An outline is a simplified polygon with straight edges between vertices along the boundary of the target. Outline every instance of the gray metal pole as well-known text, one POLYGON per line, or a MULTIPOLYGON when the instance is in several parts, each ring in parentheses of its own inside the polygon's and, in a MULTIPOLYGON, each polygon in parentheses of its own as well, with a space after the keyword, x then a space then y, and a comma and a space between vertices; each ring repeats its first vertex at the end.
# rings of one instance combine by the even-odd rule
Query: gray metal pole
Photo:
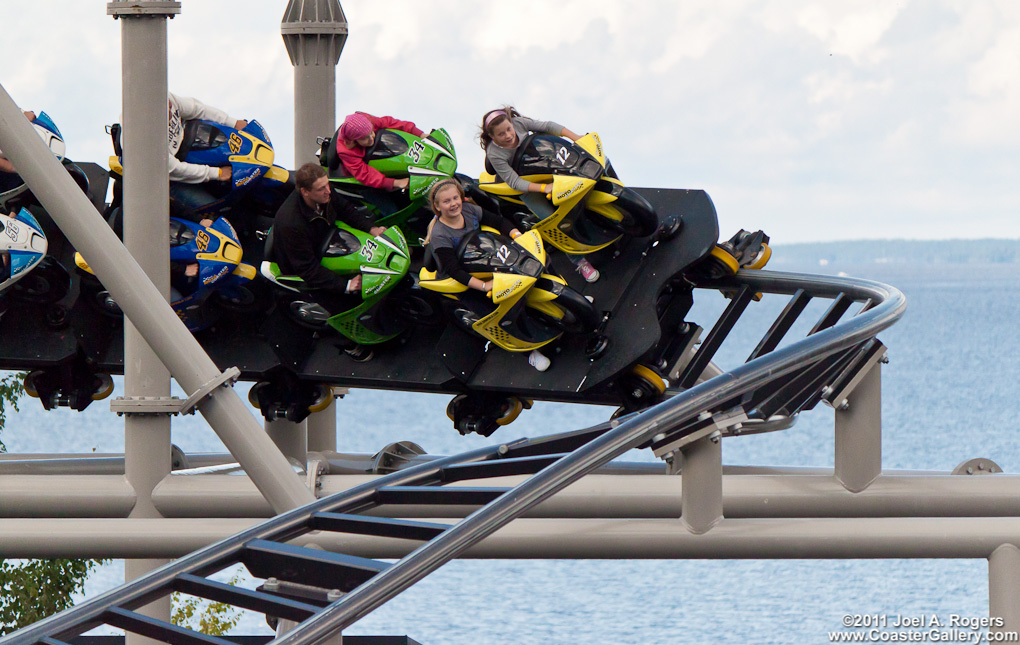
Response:
POLYGON ((265 431, 284 456, 295 461, 305 469, 307 463, 307 428, 306 421, 296 423, 281 419, 264 422, 265 431))
POLYGON ((39 200, 70 241, 83 255, 133 324, 143 335, 186 392, 193 393, 210 387, 198 409, 276 511, 280 512, 314 501, 314 497, 273 444, 233 388, 219 386, 223 375, 172 310, 161 292, 155 288, 90 202, 43 143, 4 88, 0 85, 0 146, 39 200))
POLYGON ((721 452, 721 442, 717 436, 702 438, 680 449, 682 522, 692 533, 706 533, 723 518, 723 494, 721 452))
MULTIPOLYGON (((486 559, 871 559, 897 558, 986 559, 1004 544, 1013 544, 1020 533, 1020 518, 930 518, 778 519, 734 520, 725 518, 705 534, 692 534, 679 519, 637 520, 601 519, 517 519, 473 546, 460 557, 486 559)), ((6 520, 0 524, 0 558, 55 557, 179 557, 240 532, 264 520, 254 518, 229 519, 90 519, 6 520)), ((300 545, 316 544, 322 548, 368 558, 400 558, 422 546, 418 542, 396 538, 322 532, 306 534, 288 541, 300 545)), ((994 603, 1003 600, 1016 583, 1018 568, 1007 560, 1015 556, 1003 551, 993 557, 994 603)))
POLYGON ((335 397, 326 409, 312 414, 306 419, 307 437, 307 451, 312 452, 332 452, 337 450, 337 405, 335 397))
MULTIPOLYGON (((167 298, 169 294, 169 247, 163 240, 169 215, 168 158, 165 151, 167 132, 167 18, 179 12, 179 3, 158 13, 115 15, 121 22, 122 44, 122 91, 124 182, 123 195, 124 243, 156 288, 167 298)), ((129 518, 160 518, 151 498, 152 489, 171 471, 171 424, 169 415, 125 415, 125 477, 136 492, 136 503, 129 518)), ((170 374, 130 321, 125 319, 124 336, 125 397, 170 397, 170 374)), ((167 563, 160 559, 130 559, 125 561, 125 581, 130 581, 167 563)), ((169 595, 145 606, 141 611, 146 615, 166 622, 170 621, 171 603, 169 595)), ((157 642, 128 632, 126 642, 130 645, 157 642)))
POLYGON ((850 492, 860 492, 869 486, 881 473, 882 438, 881 411, 881 363, 876 363, 868 372, 850 395, 845 405, 837 405, 835 413, 835 475, 850 492))
POLYGON ((9 475, 0 477, 0 517, 127 517, 135 503, 136 495, 132 487, 122 475, 87 475, 83 476, 67 475, 9 475))
MULTIPOLYGON (((940 474, 893 476, 885 474, 860 493, 850 493, 832 476, 731 475, 723 477, 724 513, 727 518, 894 517, 999 517, 1020 516, 1020 477, 1004 475, 984 476, 954 476, 940 474)), ((562 518, 675 518, 681 516, 681 477, 662 475, 589 475, 531 509, 525 517, 562 518)), ((269 517, 273 511, 246 477, 222 475, 183 476, 170 475, 154 491, 154 500, 164 517, 269 517)), ((399 516, 425 518, 464 517, 476 507, 439 505, 400 506, 399 516)), ((374 480, 377 475, 321 475, 321 497, 337 493, 374 480)), ((8 487, 0 477, 0 499, 31 499, 43 506, 42 491, 8 487)), ((485 486, 513 487, 523 481, 522 476, 486 479, 485 486)), ((55 486, 48 489, 53 497, 61 493, 55 486)), ((22 513, 30 513, 29 506, 22 506, 22 513)))
POLYGON ((993 551, 989 558, 989 617, 1003 619, 1003 624, 992 626, 989 631, 993 633, 1012 632, 1020 632, 1020 550, 1013 543, 1001 545, 993 551))
POLYGON ((295 72, 294 94, 295 116, 295 168, 308 161, 314 161, 317 152, 316 137, 331 137, 336 128, 336 66, 347 38, 347 21, 338 0, 289 0, 281 25, 282 35, 295 72))

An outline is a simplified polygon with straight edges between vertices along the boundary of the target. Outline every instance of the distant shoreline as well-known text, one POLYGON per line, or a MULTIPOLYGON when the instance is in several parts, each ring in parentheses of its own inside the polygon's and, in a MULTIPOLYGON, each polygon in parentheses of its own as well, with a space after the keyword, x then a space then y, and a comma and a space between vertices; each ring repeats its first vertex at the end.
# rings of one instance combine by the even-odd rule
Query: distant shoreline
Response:
POLYGON ((1002 264, 1020 264, 1020 239, 989 239, 909 240, 900 239, 772 244, 774 253, 769 265, 773 266, 790 263, 833 264, 1002 264))

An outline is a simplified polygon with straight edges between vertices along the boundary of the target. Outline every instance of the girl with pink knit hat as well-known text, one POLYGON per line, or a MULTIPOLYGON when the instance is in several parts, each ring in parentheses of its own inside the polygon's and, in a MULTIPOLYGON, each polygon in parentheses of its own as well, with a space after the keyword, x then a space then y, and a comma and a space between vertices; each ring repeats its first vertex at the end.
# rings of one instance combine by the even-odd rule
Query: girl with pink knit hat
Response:
POLYGON ((366 163, 363 157, 367 149, 375 143, 375 132, 380 129, 397 129, 421 137, 425 134, 412 122, 399 120, 389 116, 378 117, 362 112, 355 112, 347 117, 335 135, 336 151, 346 172, 366 186, 388 190, 401 190, 407 188, 409 182, 408 178, 395 179, 386 177, 380 172, 366 163))

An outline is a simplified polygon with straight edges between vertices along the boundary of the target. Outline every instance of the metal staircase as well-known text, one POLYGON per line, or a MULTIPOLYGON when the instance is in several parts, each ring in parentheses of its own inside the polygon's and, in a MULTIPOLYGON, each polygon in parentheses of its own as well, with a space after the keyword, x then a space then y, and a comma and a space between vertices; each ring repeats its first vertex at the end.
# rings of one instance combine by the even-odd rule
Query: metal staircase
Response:
POLYGON ((822 402, 838 407, 863 375, 884 355, 884 347, 874 336, 901 317, 906 302, 898 290, 869 281, 757 271, 705 285, 731 294, 730 304, 701 345, 692 349, 669 373, 681 391, 646 411, 578 431, 513 442, 432 461, 399 471, 278 516, 167 565, 143 577, 0 640, 0 644, 64 643, 97 626, 108 625, 172 644, 229 642, 143 616, 134 610, 168 594, 180 592, 258 612, 297 624, 273 642, 297 645, 323 642, 552 495, 631 449, 646 446, 662 457, 693 441, 717 433, 724 436, 776 429, 787 419, 822 402), (792 295, 790 301, 743 365, 710 379, 698 382, 721 343, 747 306, 762 292, 792 295), (356 534, 420 542, 421 546, 393 564, 291 543, 297 538, 314 541, 315 532, 356 534), (414 504, 474 506, 478 509, 454 525, 367 515, 368 511, 400 517, 400 506, 414 504), (779 347, 811 298, 831 298, 832 304, 804 339, 779 347), (215 582, 208 577, 235 564, 241 564, 264 583, 250 590, 215 582), (486 478, 530 474, 524 482, 510 489, 479 486, 486 478), (862 305, 853 316, 845 316, 855 303, 862 305))

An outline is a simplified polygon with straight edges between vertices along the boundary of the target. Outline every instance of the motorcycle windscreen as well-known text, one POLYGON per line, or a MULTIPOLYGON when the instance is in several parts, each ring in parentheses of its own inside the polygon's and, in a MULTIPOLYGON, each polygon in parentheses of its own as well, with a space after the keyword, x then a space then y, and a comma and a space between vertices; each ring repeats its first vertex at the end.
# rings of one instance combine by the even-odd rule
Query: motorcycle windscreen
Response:
POLYGON ((191 120, 185 123, 184 134, 181 146, 176 155, 179 160, 204 165, 217 165, 224 162, 229 155, 236 152, 219 149, 228 143, 228 135, 213 123, 205 121, 191 120))
POLYGON ((476 231, 466 236, 459 245, 458 254, 462 267, 469 273, 512 273, 537 277, 541 272, 543 267, 541 262, 512 243, 508 238, 483 231, 476 231))
POLYGON ((595 179, 602 175, 603 168, 592 156, 571 142, 560 137, 549 135, 530 135, 522 143, 511 164, 515 171, 522 176, 556 174, 574 174, 595 179))
POLYGON ((368 162, 400 156, 406 154, 410 148, 406 140, 397 133, 391 130, 379 130, 376 134, 376 140, 372 147, 365 152, 364 159, 368 162))

